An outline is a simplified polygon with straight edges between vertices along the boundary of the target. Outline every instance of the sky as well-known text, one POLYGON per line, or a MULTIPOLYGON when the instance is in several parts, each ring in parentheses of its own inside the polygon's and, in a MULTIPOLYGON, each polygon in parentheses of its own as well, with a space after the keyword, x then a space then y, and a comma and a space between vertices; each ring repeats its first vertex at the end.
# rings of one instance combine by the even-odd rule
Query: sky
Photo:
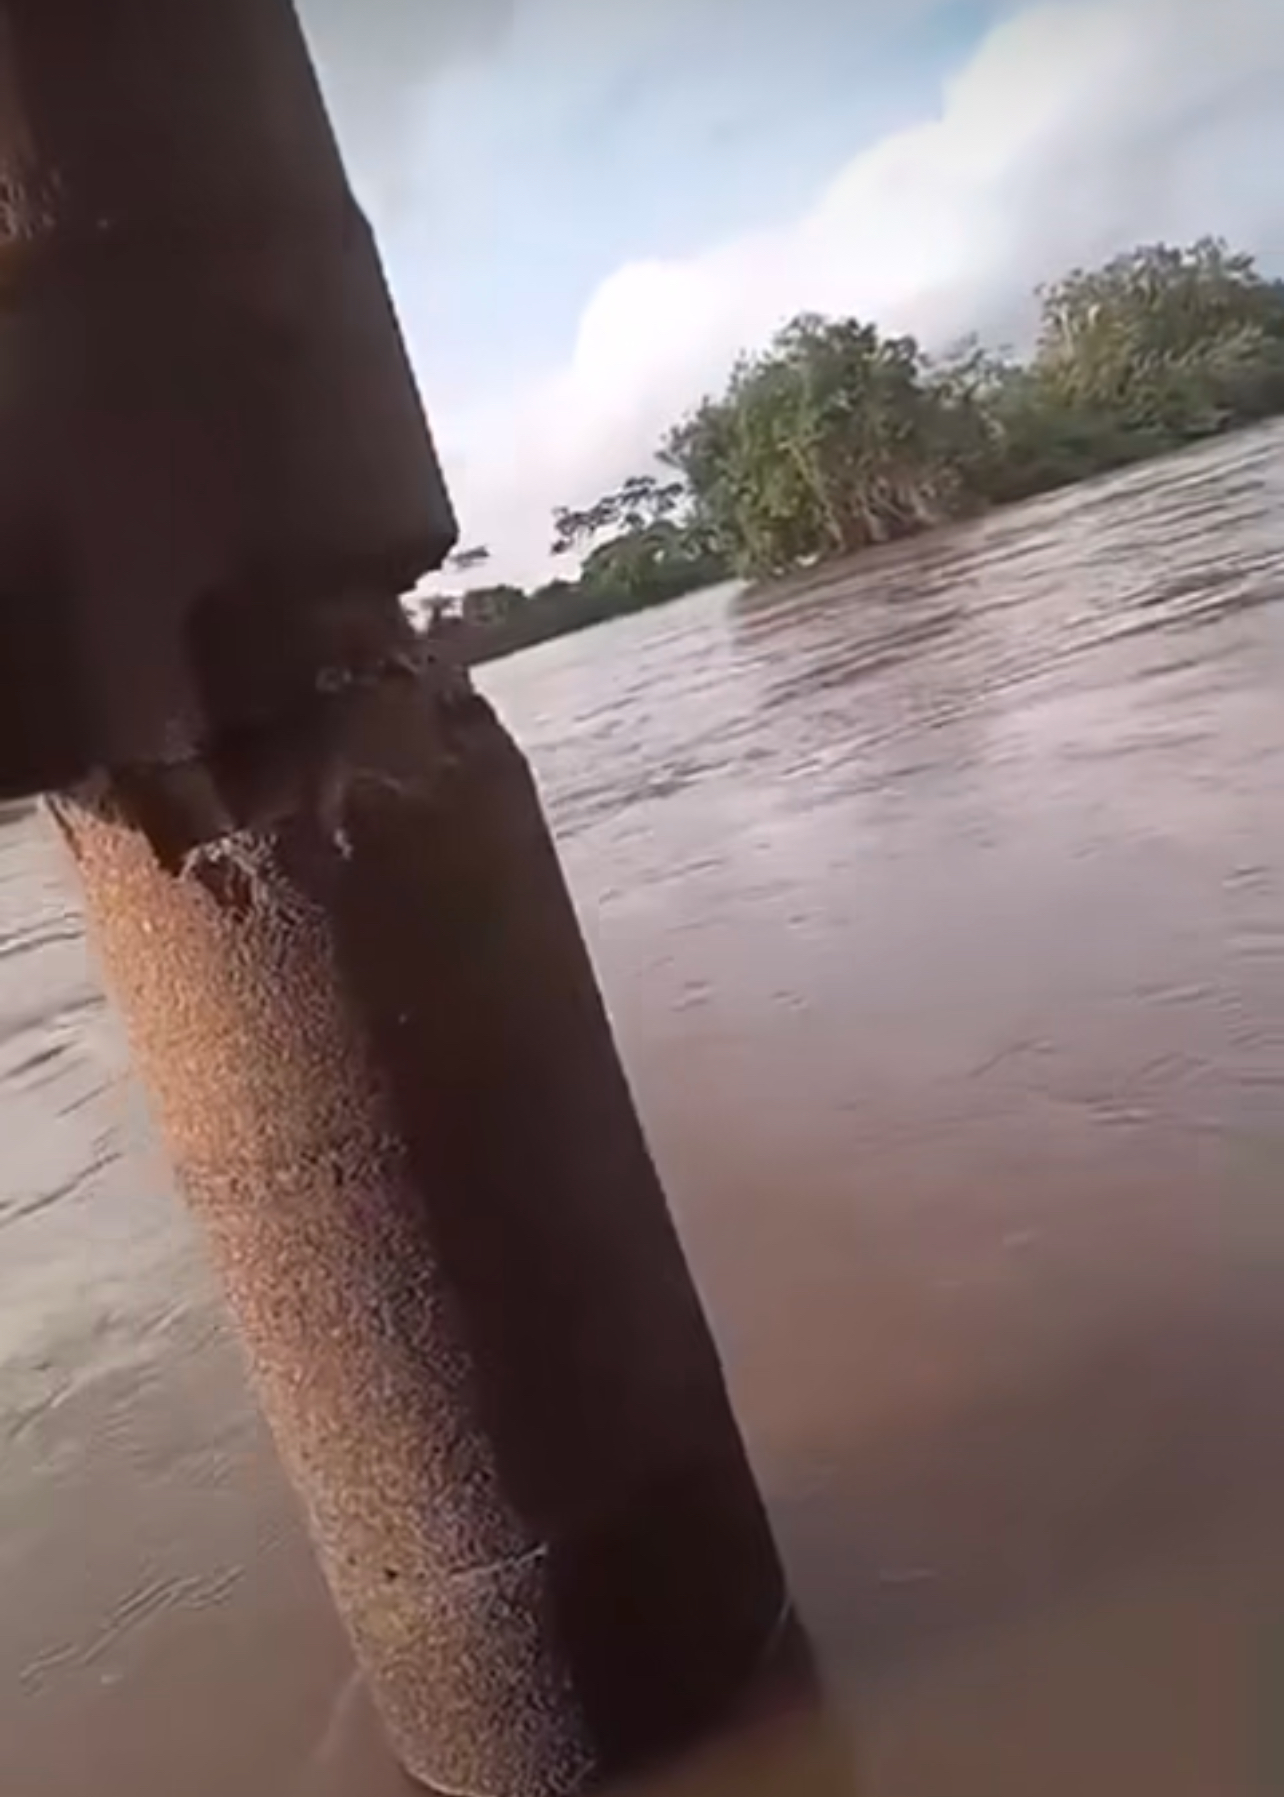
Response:
POLYGON ((856 314, 940 348, 969 330, 1018 346, 1029 331, 1036 284, 1139 242, 1220 234, 1284 274, 1284 0, 579 0, 298 0, 354 184, 376 232, 466 542, 491 548, 487 579, 547 579, 553 506, 585 504, 648 464, 667 426, 724 379, 735 356, 802 309, 856 314))

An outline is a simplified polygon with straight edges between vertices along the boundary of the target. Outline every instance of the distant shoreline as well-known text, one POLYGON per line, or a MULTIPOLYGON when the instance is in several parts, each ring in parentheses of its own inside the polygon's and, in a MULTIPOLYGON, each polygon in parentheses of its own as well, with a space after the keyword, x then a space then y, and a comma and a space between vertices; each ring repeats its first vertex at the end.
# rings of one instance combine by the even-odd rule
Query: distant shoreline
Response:
MULTIPOLYGON (((466 632, 467 659, 480 662, 735 578, 757 582, 824 579, 820 570, 858 555, 1250 428, 1284 413, 1284 281, 1263 275, 1252 257, 1211 236, 1185 246, 1141 244, 1092 269, 1076 268, 1037 292, 1038 329, 1027 355, 967 337, 938 355, 856 318, 802 312, 780 328, 766 348, 739 356, 724 387, 673 425, 651 454, 652 472, 635 473, 587 506, 554 508, 551 553, 583 556, 577 576, 528 591, 507 583, 477 586, 434 603, 437 625, 452 611, 466 632)), ((458 573, 488 566, 492 552, 480 542, 457 552, 449 564, 458 573)))
POLYGON ((829 584, 847 564, 902 547, 972 523, 1168 461, 1205 452, 1230 438, 1281 429, 1280 419, 1272 418, 1233 426, 1198 441, 1178 444, 1161 452, 1111 468, 1102 469, 1019 499, 992 503, 966 516, 954 516, 889 542, 818 560, 775 576, 748 580, 736 577, 713 578, 673 592, 632 596, 598 594, 590 598, 573 590, 550 600, 537 600, 499 622, 482 625, 447 616, 436 626, 424 626, 424 633, 447 641, 465 666, 479 666, 618 618, 658 609, 723 584, 736 584, 745 600, 800 594, 829 584))
POLYGON ((718 583, 712 581, 670 592, 627 595, 617 593, 591 596, 575 593, 545 600, 535 600, 500 621, 478 625, 452 616, 424 626, 424 635, 449 644, 458 659, 468 666, 482 665, 615 619, 662 607, 718 583))

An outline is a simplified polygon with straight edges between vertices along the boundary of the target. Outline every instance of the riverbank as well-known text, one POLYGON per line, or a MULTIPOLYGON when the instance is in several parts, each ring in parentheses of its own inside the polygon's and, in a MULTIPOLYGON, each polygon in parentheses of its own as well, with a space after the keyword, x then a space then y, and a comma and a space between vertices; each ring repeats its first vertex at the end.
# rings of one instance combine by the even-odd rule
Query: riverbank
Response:
POLYGON ((957 567, 959 554, 973 537, 983 541, 989 532, 1002 531, 1009 516, 1018 520, 1051 512, 1090 510, 1099 491, 1121 502, 1134 491, 1143 493, 1154 482, 1181 481, 1184 465, 1196 470, 1211 458, 1257 457, 1259 445, 1284 454, 1284 422, 1277 418, 1236 426, 1210 439, 1181 444, 1056 484, 1031 495, 987 505, 962 516, 946 519, 915 533, 843 556, 824 557, 777 577, 742 581, 740 595, 747 607, 770 609, 782 603, 821 602, 838 590, 857 584, 861 590, 888 600, 909 600, 927 584, 935 586, 934 569, 957 567))
MULTIPOLYGON (((1093 490, 1118 481, 1146 483, 1152 472, 1160 479, 1167 465, 1197 460, 1239 440, 1251 444, 1259 438, 1279 440, 1282 427, 1275 419, 1231 426, 1211 439, 1175 444, 1160 451, 1123 459, 1120 464, 1055 482, 1036 493, 976 506, 965 515, 943 518, 886 542, 838 555, 816 557, 792 571, 769 578, 734 581, 746 603, 758 603, 818 596, 877 571, 888 592, 899 591, 897 569, 935 563, 938 553, 949 557, 954 537, 1041 499, 1054 501, 1081 492, 1089 503, 1093 490)), ((531 598, 494 623, 480 624, 449 616, 440 627, 467 666, 500 660, 534 645, 623 617, 669 605, 708 587, 734 584, 725 578, 671 591, 629 594, 617 592, 586 595, 569 588, 555 599, 531 598)))
POLYGON ((475 666, 505 658, 522 650, 628 616, 670 605, 701 588, 684 586, 679 589, 639 593, 584 593, 571 589, 553 599, 534 596, 492 623, 477 623, 465 618, 447 616, 427 627, 429 633, 451 645, 452 651, 464 665, 475 666))
MULTIPOLYGON (((511 585, 477 589, 444 602, 482 631, 470 641, 471 659, 484 659, 729 578, 773 581, 849 565, 851 558, 1004 507, 1210 444, 1284 414, 1284 282, 1265 277, 1251 257, 1207 236, 1184 247, 1143 244, 1094 269, 1077 268, 1037 292, 1038 327, 1026 358, 967 339, 942 355, 854 318, 803 312, 785 324, 764 348, 737 358, 725 387, 673 424, 652 453, 652 472, 634 475, 584 508, 554 507, 552 553, 583 556, 579 577, 529 594, 511 585)), ((490 549, 478 544, 454 557, 456 572, 488 566, 490 549)))

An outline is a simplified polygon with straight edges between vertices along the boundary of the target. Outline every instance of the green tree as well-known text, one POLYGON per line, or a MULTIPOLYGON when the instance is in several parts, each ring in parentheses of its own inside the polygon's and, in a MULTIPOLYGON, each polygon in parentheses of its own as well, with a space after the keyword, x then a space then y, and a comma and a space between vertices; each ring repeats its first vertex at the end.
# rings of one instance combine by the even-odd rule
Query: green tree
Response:
POLYGON ((698 520, 740 573, 773 574, 807 559, 845 553, 902 536, 951 515, 967 503, 956 439, 963 423, 963 401, 927 377, 925 361, 913 338, 885 338, 870 324, 804 314, 789 322, 760 356, 740 359, 722 399, 708 399, 667 438, 662 455, 686 479, 698 520))
POLYGON ((1042 324, 1031 372, 1051 402, 1078 413, 1110 418, 1126 432, 1138 432, 1159 448, 1199 438, 1277 411, 1284 405, 1284 306, 1278 285, 1263 279, 1251 257, 1230 251, 1219 239, 1204 238, 1188 248, 1144 245, 1092 271, 1076 270, 1042 292, 1042 324))
POLYGON ((476 626, 489 626, 504 623, 526 604, 526 593, 519 587, 506 584, 475 588, 461 597, 460 604, 460 616, 465 623, 476 626))
POLYGON ((580 552, 584 557, 577 587, 585 594, 605 598, 614 593, 627 602, 670 597, 724 577, 726 568, 712 553, 702 533, 684 513, 690 512, 685 482, 638 474, 585 509, 558 508, 554 514, 553 554, 580 552))
POLYGON ((605 495, 588 507, 580 510, 564 507, 555 509, 553 553, 560 555, 589 546, 607 533, 615 536, 646 531, 673 519, 685 497, 682 482, 660 480, 657 476, 637 475, 626 480, 620 488, 605 495))

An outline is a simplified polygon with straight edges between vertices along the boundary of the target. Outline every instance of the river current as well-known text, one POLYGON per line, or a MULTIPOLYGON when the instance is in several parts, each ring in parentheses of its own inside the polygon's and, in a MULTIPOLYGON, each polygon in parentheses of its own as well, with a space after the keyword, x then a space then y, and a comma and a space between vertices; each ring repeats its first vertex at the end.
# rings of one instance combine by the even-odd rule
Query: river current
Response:
MULTIPOLYGON (((1248 1797, 1284 1789, 1284 751, 1284 431, 1239 438, 755 593, 721 590, 561 640, 483 670, 481 682, 533 758, 653 1144, 713 1321, 804 1612, 849 1728, 860 1797, 1248 1797)), ((88 954, 61 849, 34 811, 0 823, 0 1785, 5 1797, 388 1797, 402 1788, 371 1723, 189 1225, 169 1185, 88 954)))

